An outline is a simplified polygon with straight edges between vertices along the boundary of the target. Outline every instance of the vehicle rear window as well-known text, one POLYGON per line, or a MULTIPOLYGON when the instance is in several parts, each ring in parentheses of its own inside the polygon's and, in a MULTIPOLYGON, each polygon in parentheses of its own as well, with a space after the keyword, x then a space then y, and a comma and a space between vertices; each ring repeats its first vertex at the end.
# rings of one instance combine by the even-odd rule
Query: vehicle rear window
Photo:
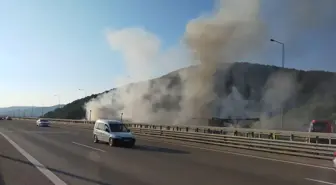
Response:
POLYGON ((312 124, 312 128, 311 131, 314 132, 329 132, 329 128, 328 127, 329 123, 327 122, 315 122, 312 124))
POLYGON ((114 123, 110 123, 109 125, 111 132, 127 132, 127 129, 124 124, 116 123, 112 124, 114 123))
POLYGON ((48 120, 40 120, 40 122, 48 122, 48 120))

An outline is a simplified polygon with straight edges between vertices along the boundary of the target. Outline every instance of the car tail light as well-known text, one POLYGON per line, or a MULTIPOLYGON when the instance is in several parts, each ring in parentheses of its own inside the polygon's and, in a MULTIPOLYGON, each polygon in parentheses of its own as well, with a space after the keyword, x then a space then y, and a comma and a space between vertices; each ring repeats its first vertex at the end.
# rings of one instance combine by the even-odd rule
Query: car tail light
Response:
POLYGON ((333 156, 336 157, 336 152, 335 153, 334 151, 333 156))

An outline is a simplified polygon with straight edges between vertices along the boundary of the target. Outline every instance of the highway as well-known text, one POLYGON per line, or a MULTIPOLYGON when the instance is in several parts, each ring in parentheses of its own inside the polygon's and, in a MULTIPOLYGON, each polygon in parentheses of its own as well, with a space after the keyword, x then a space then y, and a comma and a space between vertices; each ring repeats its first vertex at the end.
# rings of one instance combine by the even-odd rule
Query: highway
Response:
MULTIPOLYGON (((201 185, 209 184, 214 185, 295 185, 336 184, 336 173, 331 167, 331 161, 329 167, 323 167, 330 163, 327 161, 323 161, 301 158, 301 163, 314 165, 301 165, 297 163, 289 163, 281 161, 275 161, 202 149, 195 147, 179 146, 181 145, 148 140, 144 138, 137 138, 136 147, 131 149, 116 147, 110 147, 104 143, 95 144, 92 140, 92 131, 64 125, 56 124, 46 128, 39 128, 31 121, 10 121, 0 120, 0 184, 10 185, 15 184, 21 185, 25 184, 44 185, 60 184, 75 185, 91 185, 95 184, 110 185, 201 185)), ((286 158, 291 161, 291 156, 286 158)))

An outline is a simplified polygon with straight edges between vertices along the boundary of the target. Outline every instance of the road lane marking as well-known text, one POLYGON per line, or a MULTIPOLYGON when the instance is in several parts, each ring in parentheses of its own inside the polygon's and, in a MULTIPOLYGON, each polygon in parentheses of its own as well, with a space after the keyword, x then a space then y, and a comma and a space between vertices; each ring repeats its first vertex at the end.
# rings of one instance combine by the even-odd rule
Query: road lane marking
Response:
POLYGON ((277 162, 287 163, 290 164, 299 165, 303 166, 312 167, 316 168, 329 170, 336 171, 333 167, 322 166, 310 164, 301 163, 299 162, 289 161, 278 159, 271 158, 258 156, 246 154, 238 153, 227 151, 220 150, 207 148, 190 145, 186 144, 176 143, 164 141, 161 140, 161 141, 150 139, 145 138, 141 137, 141 139, 149 141, 160 142, 166 143, 179 146, 184 146, 186 147, 199 149, 204 150, 217 152, 229 154, 240 156, 248 157, 258 159, 267 160, 277 162))
POLYGON ((89 148, 95 150, 103 152, 107 152, 106 151, 96 148, 86 145, 80 143, 74 142, 71 143, 78 145, 89 148))
POLYGON ((309 178, 305 178, 305 180, 316 182, 324 184, 335 185, 336 185, 336 183, 333 183, 325 181, 314 179, 309 178))
MULTIPOLYGON (((336 172, 336 170, 332 167, 322 166, 297 162, 284 160, 272 158, 246 154, 220 150, 219 149, 215 149, 200 147, 187 144, 182 144, 181 142, 175 141, 168 141, 151 139, 139 136, 139 138, 143 139, 143 140, 166 143, 169 144, 178 146, 182 146, 186 147, 199 149, 204 150, 217 152, 229 154, 234 155, 241 156, 258 159, 271 161, 284 163, 302 166, 317 168, 327 170, 331 170, 335 172, 336 172)), ((85 147, 92 148, 92 147, 84 145, 85 147)), ((82 146, 83 146, 83 144, 77 143, 78 144, 82 146)), ((98 148, 94 148, 96 151, 97 149, 98 148)), ((99 149, 98 149, 99 151, 101 150, 99 149)))
POLYGON ((36 134, 34 133, 39 134, 72 134, 74 133, 63 131, 64 132, 52 131, 19 131, 19 132, 31 134, 30 133, 36 134))
POLYGON ((1 132, 0 133, 1 135, 20 152, 23 156, 27 158, 27 160, 31 163, 43 174, 53 183, 56 185, 67 185, 66 183, 59 178, 53 173, 43 165, 36 159, 27 152, 16 143, 12 140, 6 135, 1 132))

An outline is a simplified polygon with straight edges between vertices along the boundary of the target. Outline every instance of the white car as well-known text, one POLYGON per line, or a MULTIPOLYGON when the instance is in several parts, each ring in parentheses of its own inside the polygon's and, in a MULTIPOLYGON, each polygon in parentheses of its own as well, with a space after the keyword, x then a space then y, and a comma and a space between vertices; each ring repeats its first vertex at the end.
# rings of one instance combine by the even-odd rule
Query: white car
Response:
POLYGON ((36 122, 36 126, 43 127, 49 127, 50 124, 49 120, 43 119, 38 119, 36 122))
POLYGON ((93 133, 94 142, 97 143, 100 141, 109 143, 110 146, 122 145, 130 148, 134 146, 136 140, 134 136, 130 131, 121 121, 113 120, 104 120, 100 119, 96 121, 94 126, 93 133))

